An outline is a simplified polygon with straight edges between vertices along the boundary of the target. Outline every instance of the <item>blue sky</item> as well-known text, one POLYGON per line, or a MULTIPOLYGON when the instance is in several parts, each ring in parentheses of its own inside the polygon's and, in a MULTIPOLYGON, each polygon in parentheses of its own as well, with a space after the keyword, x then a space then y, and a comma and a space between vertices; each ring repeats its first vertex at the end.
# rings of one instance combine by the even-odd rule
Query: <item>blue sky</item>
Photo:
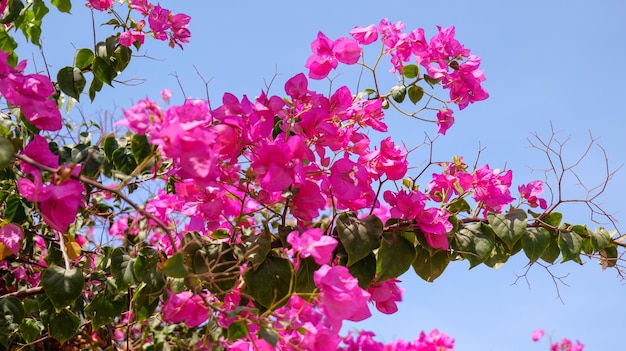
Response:
MULTIPOLYGON (((187 96, 205 97, 204 86, 194 67, 208 80, 211 102, 218 104, 224 91, 256 96, 276 72, 280 73, 273 91, 279 94, 285 79, 305 70, 304 63, 310 52, 309 45, 320 29, 331 38, 344 36, 356 25, 366 26, 386 17, 393 22, 402 20, 409 29, 423 27, 428 38, 436 32, 436 26, 456 26, 458 39, 475 54, 480 56, 487 81, 483 84, 492 97, 456 113, 456 124, 435 146, 436 158, 447 161, 454 155, 463 155, 472 163, 482 146, 480 163, 514 170, 514 185, 543 177, 529 168, 545 168, 545 156, 528 148, 528 140, 534 132, 549 138, 551 122, 562 140, 571 136, 564 153, 569 162, 574 161, 587 144, 591 133, 605 149, 612 169, 624 164, 623 132, 626 114, 622 112, 626 26, 623 16, 626 5, 620 1, 475 1, 419 2, 326 1, 304 2, 282 1, 163 1, 162 6, 192 15, 192 39, 184 50, 167 48, 163 43, 147 44, 141 52, 155 59, 135 58, 122 78, 146 78, 145 84, 131 88, 121 86, 107 90, 91 105, 86 98, 80 107, 86 117, 100 119, 104 111, 118 120, 121 116, 121 109, 146 96, 157 98, 160 90, 169 86, 174 92, 174 102, 184 99, 174 75, 178 76, 187 96)), ((557 290, 549 274, 539 266, 531 268, 526 280, 514 281, 527 270, 525 256, 521 253, 498 270, 481 266, 469 271, 467 262, 452 262, 443 276, 433 283, 424 282, 411 273, 402 277, 405 294, 398 313, 390 316, 378 315, 363 323, 350 324, 349 327, 374 330, 382 340, 417 337, 420 330, 438 329, 456 338, 457 350, 527 351, 549 349, 545 340, 535 345, 529 338, 534 328, 543 328, 556 339, 567 337, 581 340, 589 351, 615 349, 616 336, 622 334, 621 319, 626 307, 621 301, 624 291, 623 283, 613 270, 604 271, 592 260, 581 266, 570 262, 550 268, 555 275, 567 276, 557 290)), ((73 11, 78 16, 49 15, 43 36, 44 52, 53 72, 70 63, 72 48, 92 46, 90 18, 78 0, 73 11), (80 33, 69 40, 68 33, 80 33)), ((391 115, 386 118, 395 139, 415 144, 423 139, 424 131, 434 136, 435 127, 391 115)), ((626 176, 624 170, 615 176, 600 201, 604 209, 623 221, 622 200, 626 176)), ((604 157, 597 147, 577 171, 587 185, 595 185, 603 179, 604 157)), ((563 207, 566 221, 596 226, 583 206, 563 207)), ((565 192, 579 198, 584 195, 574 178, 564 179, 565 192)), ((18 54, 42 66, 41 56, 20 47, 18 54)))

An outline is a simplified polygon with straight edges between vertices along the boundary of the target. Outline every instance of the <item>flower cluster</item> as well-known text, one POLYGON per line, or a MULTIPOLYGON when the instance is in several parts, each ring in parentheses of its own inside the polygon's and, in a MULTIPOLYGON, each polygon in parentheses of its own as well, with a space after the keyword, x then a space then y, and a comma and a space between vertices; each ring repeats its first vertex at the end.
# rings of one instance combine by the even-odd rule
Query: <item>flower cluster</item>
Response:
POLYGON ((120 35, 120 45, 130 46, 134 43, 143 44, 145 33, 143 30, 147 20, 152 36, 158 40, 165 41, 169 41, 169 46, 174 48, 177 44, 182 50, 182 43, 188 43, 191 36, 188 26, 191 18, 186 14, 181 13, 175 14, 170 10, 162 7, 159 4, 155 5, 150 3, 146 0, 130 0, 131 8, 141 13, 144 19, 138 21, 134 29, 130 29, 120 35))
MULTIPOLYGON (((160 4, 155 5, 146 0, 130 0, 129 3, 130 8, 139 12, 143 18, 139 21, 133 22, 133 27, 120 34, 119 39, 119 44, 130 48, 133 44, 140 45, 144 43, 146 33, 144 29, 147 20, 150 32, 155 39, 163 41, 169 41, 169 46, 174 48, 177 44, 182 50, 182 43, 188 43, 191 34, 188 28, 191 17, 183 13, 174 14, 171 10, 161 7, 160 4)), ((106 11, 112 8, 114 4, 114 0, 88 0, 86 5, 99 11, 106 11)))
MULTIPOLYGON (((564 337, 560 342, 551 342, 550 347, 550 351, 583 351, 585 345, 581 343, 577 340, 575 343, 570 340, 564 337)), ((536 329, 531 335, 532 340, 535 342, 539 341, 544 335, 544 329, 536 329)))
POLYGON ((0 93, 6 100, 10 104, 21 108, 22 115, 26 120, 40 130, 55 131, 62 129, 62 118, 56 102, 52 97, 55 93, 55 89, 50 79, 46 76, 38 74, 23 74, 27 61, 22 61, 15 67, 11 67, 7 61, 10 53, 0 51, 0 93))
POLYGON ((373 350, 420 351, 454 351, 454 339, 436 329, 427 334, 422 331, 419 337, 412 341, 398 340, 384 344, 374 340, 374 333, 366 331, 360 332, 356 338, 350 333, 347 337, 343 339, 343 343, 348 346, 339 348, 339 350, 346 351, 373 350))
POLYGON ((20 194, 33 203, 39 203, 39 208, 44 221, 47 225, 61 233, 65 233, 70 225, 76 218, 78 208, 83 206, 85 190, 81 182, 68 176, 81 174, 79 165, 73 169, 58 165, 58 157, 51 152, 45 139, 39 135, 35 135, 33 139, 20 154, 24 155, 45 166, 58 169, 57 173, 53 173, 50 181, 47 185, 39 170, 25 162, 21 163, 22 171, 26 174, 31 175, 33 179, 25 178, 19 179, 17 184, 20 194))

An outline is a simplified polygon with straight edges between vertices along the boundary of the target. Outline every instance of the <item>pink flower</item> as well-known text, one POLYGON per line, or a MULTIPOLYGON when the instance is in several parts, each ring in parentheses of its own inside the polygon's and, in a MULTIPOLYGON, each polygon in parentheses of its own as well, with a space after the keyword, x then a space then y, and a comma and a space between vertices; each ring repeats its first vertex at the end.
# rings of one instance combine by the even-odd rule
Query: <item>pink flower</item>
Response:
POLYGON ((319 215, 319 211, 323 209, 326 204, 326 200, 322 194, 319 186, 315 183, 307 180, 305 183, 297 186, 297 193, 291 202, 293 216, 300 220, 307 221, 311 221, 319 215))
POLYGON ((381 141, 380 150, 368 150, 359 157, 358 163, 365 166, 373 179, 379 179, 383 173, 386 175, 389 180, 399 180, 403 178, 407 171, 408 166, 407 157, 407 152, 394 144, 390 137, 388 137, 381 141))
POLYGON ((152 124, 156 122, 159 123, 163 121, 163 114, 158 104, 147 98, 140 101, 129 109, 127 110, 122 110, 125 118, 115 123, 114 126, 124 126, 136 133, 142 135, 146 134, 149 130, 152 124))
POLYGON ((172 35, 171 38, 170 47, 176 44, 182 49, 181 43, 189 43, 189 38, 192 37, 188 27, 191 17, 185 14, 177 14, 172 16, 169 23, 170 23, 172 35))
POLYGON ((290 233, 287 238, 287 242, 292 245, 293 250, 299 254, 303 258, 311 256, 313 257, 316 263, 320 265, 329 263, 331 259, 333 251, 338 244, 337 240, 324 234, 322 230, 318 228, 312 228, 300 234, 296 231, 290 233))
POLYGON ((148 17, 148 21, 150 28, 153 32, 154 37, 159 40, 167 40, 168 37, 165 31, 169 29, 171 25, 168 19, 171 13, 171 11, 167 9, 163 8, 159 5, 155 5, 152 9, 148 17))
POLYGON ((109 9, 109 8, 113 6, 114 0, 88 0, 88 6, 90 6, 97 10, 101 11, 105 11, 109 9))
POLYGON ((177 294, 168 293, 169 297, 164 303, 162 308, 163 320, 172 323, 178 323, 183 322, 190 327, 197 327, 209 319, 209 311, 201 295, 195 295, 190 291, 185 291, 177 294))
POLYGON ((368 287, 367 292, 371 294, 370 301, 374 301, 377 309, 381 312, 387 314, 392 314, 398 311, 398 308, 396 302, 402 301, 402 293, 403 289, 399 288, 396 284, 401 281, 394 279, 390 279, 380 283, 373 284, 368 287))
MULTIPOLYGON (((36 134, 33 138, 19 154, 24 155, 43 165, 53 168, 58 168, 58 156, 53 154, 49 149, 49 145, 45 138, 40 135, 36 134)), ((34 176, 39 178, 40 174, 39 169, 25 162, 21 162, 20 166, 23 172, 34 176)))
POLYGON ((355 27, 354 29, 350 31, 350 35, 361 45, 366 45, 370 44, 374 42, 378 39, 378 33, 376 25, 372 24, 364 28, 359 26, 355 27))
POLYGON ((333 52, 338 61, 342 63, 350 65, 354 64, 358 61, 361 56, 362 50, 358 42, 345 37, 341 37, 336 40, 333 44, 333 52))
POLYGON ((418 190, 408 192, 405 190, 401 190, 396 193, 388 190, 383 193, 384 200, 391 206, 390 212, 391 218, 410 219, 415 219, 423 210, 427 199, 425 195, 418 190))
POLYGON ((368 308, 367 303, 371 295, 359 287, 357 279, 351 276, 347 268, 343 266, 336 266, 332 267, 324 265, 314 273, 314 281, 320 292, 320 307, 333 326, 333 330, 337 331, 341 328, 342 320, 359 321, 369 318, 371 314, 368 308))
POLYGON ((504 206, 512 202, 515 199, 511 197, 509 187, 510 189, 512 178, 512 173, 510 170, 504 173, 503 173, 498 169, 490 169, 488 165, 485 165, 475 171, 474 178, 474 199, 478 202, 483 202, 486 211, 500 212, 504 206))
POLYGON ((439 128, 438 131, 439 134, 445 135, 447 130, 451 127, 454 123, 453 111, 449 109, 442 109, 444 110, 439 110, 437 113, 437 124, 439 128))
POLYGON ((577 340, 575 344, 571 342, 572 341, 566 338, 564 338, 558 343, 556 342, 551 344, 551 351, 583 351, 585 345, 581 343, 577 340))
POLYGON ((460 68, 449 75, 449 81, 447 85, 450 90, 450 98, 458 105, 460 110, 463 110, 470 103, 487 99, 489 95, 480 84, 487 79, 484 76, 483 71, 478 69, 480 62, 480 57, 471 54, 466 62, 462 63, 459 67, 460 68))
POLYGON ((144 17, 148 15, 150 11, 152 6, 148 1, 149 0, 131 0, 131 7, 135 10, 141 12, 141 13, 144 17))
POLYGON ((119 44, 123 46, 129 47, 135 43, 136 42, 140 45, 144 44, 145 34, 143 31, 133 30, 129 30, 120 34, 119 40, 119 44))
POLYGON ((455 34, 455 30, 454 25, 443 29, 439 26, 437 26, 439 33, 432 37, 429 44, 431 53, 433 60, 445 59, 461 57, 465 57, 469 55, 469 50, 466 49, 454 38, 455 34))
POLYGON ((306 97, 308 93, 308 81, 303 73, 299 73, 291 78, 285 83, 284 90, 292 99, 296 100, 300 100, 306 97))
MULTIPOLYGON (((23 178, 18 180, 18 189, 21 195, 31 202, 36 202, 40 203, 39 207, 44 220, 50 227, 62 233, 65 233, 70 224, 74 222, 79 207, 83 206, 84 196, 84 187, 79 181, 72 179, 68 179, 59 185, 54 184, 46 185, 42 183, 39 177, 35 177, 35 183, 29 179, 23 178)), ((76 167, 75 173, 80 168, 76 167)))
POLYGON ((538 206, 542 209, 547 209, 547 203, 545 199, 536 197, 543 192, 543 182, 539 180, 534 180, 525 185, 520 185, 518 188, 521 197, 527 200, 530 207, 534 208, 538 206))
POLYGON ((531 335, 531 337, 534 342, 536 342, 541 339, 544 335, 544 330, 542 329, 535 329, 531 335))
POLYGON ((62 118, 56 103, 54 100, 32 100, 29 102, 21 106, 24 117, 31 123, 40 130, 53 131, 59 131, 62 127, 62 118))
MULTIPOLYGON (((12 254, 16 255, 19 253, 21 240, 24 238, 24 234, 22 228, 17 225, 12 223, 8 223, 1 227, 0 228, 0 244, 3 244, 12 254)), ((0 251, 0 256, 4 255, 0 251)))
POLYGON ((361 165, 354 162, 347 158, 342 158, 334 163, 330 168, 331 174, 329 177, 329 181, 332 187, 332 194, 338 199, 342 201, 348 201, 355 200, 360 197, 369 183, 367 170, 361 165))
POLYGON ((309 69, 309 77, 313 79, 322 79, 328 76, 331 70, 337 67, 338 61, 333 52, 333 42, 320 31, 316 39, 311 44, 311 48, 314 54, 308 58, 305 67, 309 69))

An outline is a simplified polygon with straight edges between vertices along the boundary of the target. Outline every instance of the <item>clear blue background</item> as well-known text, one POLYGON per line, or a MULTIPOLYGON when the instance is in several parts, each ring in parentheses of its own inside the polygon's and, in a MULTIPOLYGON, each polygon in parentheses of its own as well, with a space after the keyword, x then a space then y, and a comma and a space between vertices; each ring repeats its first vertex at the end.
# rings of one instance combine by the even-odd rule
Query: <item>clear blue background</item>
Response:
MULTIPOLYGON (((223 91, 256 96, 277 71, 280 75, 270 93, 281 94, 284 80, 304 70, 304 62, 310 54, 309 45, 320 29, 331 38, 346 36, 354 26, 378 23, 382 17, 405 22, 408 29, 424 27, 428 38, 436 33, 436 25, 457 27, 457 38, 476 55, 482 56, 489 99, 456 113, 457 124, 435 144, 435 158, 444 161, 461 154, 472 164, 482 146, 480 164, 487 163, 493 168, 513 168, 515 185, 543 177, 530 168, 546 168, 545 156, 527 147, 533 132, 549 138, 551 123, 562 140, 571 137, 563 154, 572 163, 588 144, 590 132, 606 150, 612 170, 624 163, 624 104, 626 11, 623 1, 502 1, 390 2, 323 0, 312 2, 278 1, 163 1, 162 6, 192 15, 191 40, 184 50, 167 48, 164 43, 149 41, 140 52, 152 58, 136 58, 119 79, 146 79, 140 86, 107 88, 92 105, 87 98, 70 115, 100 121, 121 119, 121 110, 147 95, 157 100, 159 91, 168 86, 174 91, 173 101, 180 104, 184 97, 206 97, 204 86, 195 69, 210 81, 208 92, 214 107, 219 105, 223 91), (177 75, 186 95, 179 89, 177 75)), ((618 349, 621 345, 624 286, 614 269, 603 271, 593 259, 581 267, 571 262, 549 268, 556 276, 567 276, 557 289, 550 275, 542 267, 531 267, 526 280, 514 281, 526 271, 527 261, 522 252, 497 271, 483 266, 468 271, 468 262, 452 262, 443 276, 431 284, 422 281, 410 272, 402 277, 405 294, 398 313, 389 316, 377 314, 366 322, 349 324, 345 327, 374 330, 382 341, 414 338, 422 331, 436 328, 456 338, 456 350, 528 351, 549 349, 546 340, 534 345, 529 333, 541 327, 556 340, 565 337, 582 340, 588 351, 618 349)), ((91 19, 79 0, 74 2, 74 16, 59 15, 53 9, 47 19, 42 42, 51 73, 71 63, 73 48, 93 46, 91 19)), ((435 126, 391 115, 386 118, 395 139, 414 145, 423 141, 424 132, 434 136, 435 126)), ((623 221, 624 171, 617 174, 599 201, 604 209, 623 221)), ((597 185, 604 177, 604 156, 596 146, 577 172, 587 186, 597 185)), ((562 207, 566 220, 595 227, 588 210, 582 205, 562 207)), ((570 176, 562 182, 570 198, 584 198, 585 193, 570 176)), ((19 56, 35 62, 40 71, 43 63, 40 53, 22 45, 18 50, 19 56)), ((354 71, 345 70, 347 81, 355 82, 354 71)), ((99 41, 108 29, 96 27, 99 41)), ((421 162, 426 154, 418 152, 413 161, 421 162)), ((96 14, 96 26, 108 18, 96 14)))

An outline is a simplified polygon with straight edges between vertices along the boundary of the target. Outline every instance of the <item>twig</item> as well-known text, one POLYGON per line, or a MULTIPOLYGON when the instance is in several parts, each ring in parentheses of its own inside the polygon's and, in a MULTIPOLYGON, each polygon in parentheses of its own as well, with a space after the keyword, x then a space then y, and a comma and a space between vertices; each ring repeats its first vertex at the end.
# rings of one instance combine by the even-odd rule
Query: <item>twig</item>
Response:
MULTIPOLYGON (((175 240, 170 228, 162 221, 146 211, 121 191, 121 189, 111 188, 106 186, 101 183, 81 175, 76 175, 72 174, 70 177, 84 183, 96 188, 113 193, 127 203, 143 216, 154 222, 159 227, 164 230, 171 244, 173 249, 177 249, 175 240)), ((53 173, 57 173, 61 167, 56 169, 42 164, 25 155, 15 154, 14 157, 35 167, 41 170, 53 173)))

